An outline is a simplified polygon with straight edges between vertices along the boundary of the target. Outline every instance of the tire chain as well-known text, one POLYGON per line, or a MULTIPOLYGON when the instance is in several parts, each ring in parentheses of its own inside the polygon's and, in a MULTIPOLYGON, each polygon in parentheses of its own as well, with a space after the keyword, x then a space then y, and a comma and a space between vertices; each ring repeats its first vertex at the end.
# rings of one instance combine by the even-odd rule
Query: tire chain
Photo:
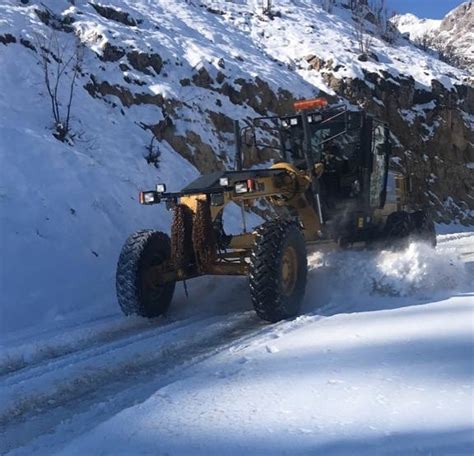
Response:
POLYGON ((215 262, 217 253, 217 245, 215 237, 214 228, 212 221, 209 203, 207 201, 199 200, 198 199, 197 204, 192 233, 192 241, 198 270, 202 273, 206 272, 206 271, 211 264, 215 262))
POLYGON ((193 229, 192 211, 189 207, 183 204, 179 204, 175 207, 173 221, 171 229, 171 259, 173 264, 177 270, 185 270, 191 264, 195 262, 194 254, 192 233, 193 229))

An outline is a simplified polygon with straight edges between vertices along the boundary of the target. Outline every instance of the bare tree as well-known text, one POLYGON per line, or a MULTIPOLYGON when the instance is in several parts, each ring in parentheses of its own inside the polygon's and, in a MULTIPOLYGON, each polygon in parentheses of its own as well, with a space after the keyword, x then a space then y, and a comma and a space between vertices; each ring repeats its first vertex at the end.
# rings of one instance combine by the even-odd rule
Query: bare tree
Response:
POLYGON ((80 73, 84 54, 84 49, 77 37, 72 45, 69 40, 61 41, 59 32, 54 30, 50 32, 47 37, 36 35, 39 62, 42 68, 45 86, 50 99, 55 131, 53 134, 57 139, 64 142, 70 135, 71 110, 74 96, 74 92, 77 78, 80 73))
POLYGON ((147 153, 144 157, 148 164, 152 164, 155 168, 159 168, 160 159, 161 155, 161 152, 157 143, 156 142, 157 138, 154 134, 153 135, 150 142, 146 147, 147 153))
POLYGON ((414 41, 416 45, 420 47, 420 49, 421 49, 426 52, 427 51, 432 50, 433 46, 433 43, 431 37, 427 34, 423 34, 422 36, 414 41))
POLYGON ((355 12, 355 29, 356 39, 358 44, 359 50, 362 55, 367 57, 371 50, 373 42, 373 36, 366 32, 365 25, 365 10, 364 6, 360 5, 355 12))

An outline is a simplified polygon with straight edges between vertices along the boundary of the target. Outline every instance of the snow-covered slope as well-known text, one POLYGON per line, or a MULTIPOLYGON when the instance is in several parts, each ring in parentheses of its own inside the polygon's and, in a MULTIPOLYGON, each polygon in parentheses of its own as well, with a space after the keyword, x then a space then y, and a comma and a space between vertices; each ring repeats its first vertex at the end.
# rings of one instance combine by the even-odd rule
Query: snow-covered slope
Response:
POLYGON ((412 14, 407 14, 395 16, 392 20, 401 33, 405 33, 409 36, 411 40, 420 45, 426 49, 432 49, 438 52, 444 60, 462 68, 466 68, 474 77, 474 5, 472 1, 466 1, 448 13, 443 20, 421 19, 412 14))
POLYGON ((442 20, 426 19, 420 18, 413 14, 409 13, 406 14, 394 16, 391 20, 402 34, 408 34, 411 40, 419 43, 425 35, 434 31, 438 30, 441 24, 442 20))
MULTIPOLYGON (((141 208, 136 201, 137 191, 164 180, 171 189, 178 189, 201 171, 234 165, 231 120, 289 110, 293 98, 315 96, 323 91, 338 99, 324 71, 316 71, 307 60, 308 53, 316 55, 331 67, 336 79, 342 82, 372 74, 401 88, 398 78, 408 78, 422 95, 437 82, 443 91, 460 92, 466 74, 402 41, 390 45, 378 38, 373 39, 374 60, 360 61, 352 12, 340 5, 329 15, 316 2, 283 0, 275 4, 272 18, 262 14, 259 2, 241 0, 234 2, 171 2, 167 0, 111 0, 104 5, 83 1, 56 0, 52 2, 0 1, 0 64, 9 70, 0 72, 0 241, 2 260, 0 264, 0 331, 4 334, 24 327, 57 324, 63 319, 79 321, 117 314, 113 286, 116 257, 126 236, 138 228, 169 229, 169 214, 162 208, 141 208), (68 145, 53 138, 51 106, 44 84, 44 74, 38 61, 40 41, 49 34, 72 50, 77 39, 84 48, 84 60, 78 77, 72 111, 72 139, 68 145), (146 163, 144 156, 154 134, 161 154, 158 169, 146 163)), ((452 138, 445 139, 461 150, 467 140, 460 126, 461 145, 452 138)), ((446 195, 439 199, 433 187, 433 200, 442 207, 446 195)), ((401 113, 408 118, 424 111, 401 113)), ((237 227, 237 221, 230 219, 230 229, 237 227)), ((63 109, 67 100, 59 91, 63 109)), ((68 82, 71 72, 65 72, 64 81, 68 82)), ((387 104, 386 112, 398 112, 387 104)), ((447 173, 457 168, 450 163, 447 173)), ((434 164, 438 150, 432 150, 434 164)), ((369 32, 375 28, 367 22, 369 32)))
POLYGON ((64 327, 43 334, 41 340, 18 334, 5 345, 0 360, 0 453, 14 455, 83 455, 87 454, 124 455, 312 455, 470 455, 474 449, 472 405, 473 316, 474 232, 439 235, 437 252, 424 245, 413 244, 405 252, 340 252, 310 255, 309 288, 305 300, 305 314, 295 320, 268 325, 261 322, 251 309, 242 278, 225 279, 226 286, 190 281, 190 299, 185 306, 181 297, 172 318, 152 323, 138 319, 107 318, 72 328, 64 327))

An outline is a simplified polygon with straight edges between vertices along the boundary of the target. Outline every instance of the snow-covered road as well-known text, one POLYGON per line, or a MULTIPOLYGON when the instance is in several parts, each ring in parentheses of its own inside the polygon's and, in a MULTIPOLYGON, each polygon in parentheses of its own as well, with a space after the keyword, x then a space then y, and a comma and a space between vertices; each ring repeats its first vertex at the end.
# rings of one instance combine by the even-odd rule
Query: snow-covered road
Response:
POLYGON ((184 307, 182 301, 168 319, 157 322, 113 316, 75 326, 5 341, 0 356, 0 454, 170 454, 174 455, 197 454, 292 454, 413 454, 466 455, 474 453, 473 381, 474 233, 439 235, 436 253, 421 245, 412 245, 404 253, 346 252, 310 256, 311 269, 304 314, 296 320, 270 325, 261 322, 250 308, 245 280, 234 278, 215 283, 203 281, 191 288, 191 298, 184 307))

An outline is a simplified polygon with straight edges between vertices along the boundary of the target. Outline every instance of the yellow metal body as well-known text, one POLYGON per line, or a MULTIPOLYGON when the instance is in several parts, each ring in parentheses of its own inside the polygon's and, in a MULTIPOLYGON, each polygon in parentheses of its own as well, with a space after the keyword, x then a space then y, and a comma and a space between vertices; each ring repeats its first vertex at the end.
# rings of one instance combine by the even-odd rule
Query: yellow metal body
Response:
MULTIPOLYGON (((271 205, 285 207, 297 214, 302 226, 306 242, 318 241, 321 231, 321 221, 316 210, 309 200, 311 193, 311 179, 318 178, 323 170, 315 170, 314 177, 310 174, 300 170, 288 163, 279 163, 272 166, 272 170, 281 170, 282 172, 270 177, 261 177, 253 179, 256 185, 253 191, 238 194, 233 190, 224 190, 222 203, 210 205, 211 218, 213 222, 218 218, 227 204, 233 202, 239 205, 250 206, 252 202, 258 199, 267 199, 271 205)), ((174 280, 185 280, 202 274, 223 275, 246 275, 248 271, 247 259, 255 242, 255 234, 251 232, 232 236, 227 250, 216 255, 217 260, 213 264, 207 265, 205 271, 178 271, 174 270, 171 263, 164 267, 156 268, 151 273, 159 283, 164 283, 174 280)), ((194 215, 197 209, 198 201, 207 201, 208 195, 204 193, 199 193, 180 197, 179 203, 188 207, 194 215)))
MULTIPOLYGON (((299 170, 294 166, 288 163, 283 162, 274 165, 270 168, 284 171, 279 175, 272 177, 263 177, 255 179, 257 188, 253 191, 240 194, 236 194, 233 190, 223 192, 223 204, 211 206, 211 217, 213 221, 217 218, 227 204, 233 202, 239 205, 246 205, 260 198, 266 199, 274 206, 284 206, 296 212, 303 226, 304 234, 307 241, 317 240, 321 231, 321 221, 313 206, 308 199, 312 176, 308 173, 299 170)), ((247 249, 252 247, 254 243, 254 235, 250 233, 245 233, 234 236, 229 247, 233 249, 247 249)), ((207 195, 203 193, 180 197, 180 203, 189 207, 195 214, 198 200, 207 200, 207 195)))

